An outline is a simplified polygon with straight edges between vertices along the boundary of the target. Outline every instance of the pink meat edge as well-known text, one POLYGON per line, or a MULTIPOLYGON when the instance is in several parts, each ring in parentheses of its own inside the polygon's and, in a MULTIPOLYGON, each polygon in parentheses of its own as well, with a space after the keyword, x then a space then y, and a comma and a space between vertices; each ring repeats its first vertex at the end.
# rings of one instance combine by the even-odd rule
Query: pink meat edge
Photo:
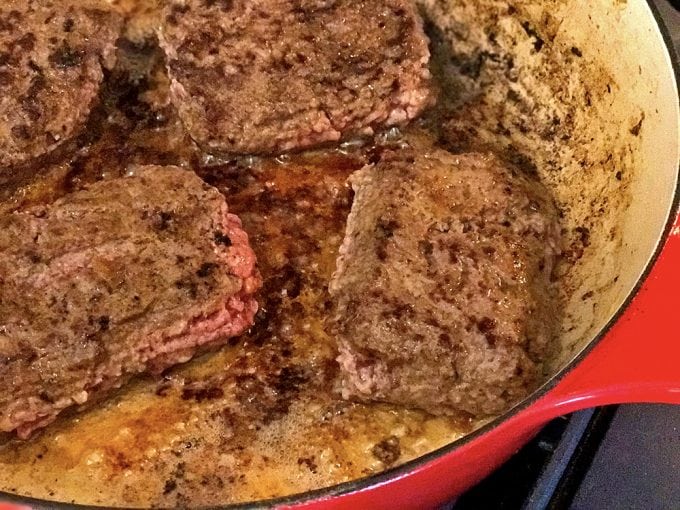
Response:
POLYGON ((366 397, 371 396, 390 386, 390 378, 386 367, 381 362, 370 362, 360 355, 352 351, 350 346, 343 343, 339 349, 339 354, 336 360, 340 366, 342 377, 342 383, 341 394, 344 399, 348 400, 354 397, 366 397))
MULTIPOLYGON (((152 373, 159 373, 170 367, 190 360, 198 348, 210 345, 217 345, 243 333, 252 325, 258 309, 258 303, 248 294, 242 293, 228 299, 223 308, 207 317, 196 317, 188 323, 184 332, 174 336, 168 341, 162 333, 151 335, 147 345, 151 346, 157 343, 160 348, 146 353, 142 350, 137 354, 141 357, 146 357, 145 363, 148 371, 152 373)), ((78 403, 73 396, 68 403, 47 413, 35 413, 35 418, 29 422, 16 427, 17 438, 28 439, 35 430, 45 427, 56 419, 60 411, 76 403, 83 405, 89 398, 79 398, 78 403)), ((117 387, 110 382, 116 380, 121 374, 103 380, 89 391, 99 386, 117 387)))
MULTIPOLYGON (((167 333, 157 332, 151 335, 147 343, 149 347, 156 345, 161 348, 147 350, 146 356, 143 348, 137 354, 144 359, 148 372, 158 373, 170 367, 190 360, 198 348, 217 345, 243 333, 254 323, 254 317, 258 309, 258 304, 253 295, 261 286, 262 281, 256 266, 256 255, 250 246, 247 233, 243 230, 240 218, 228 212, 228 208, 225 202, 220 211, 221 227, 232 242, 231 246, 225 248, 215 245, 215 251, 218 257, 229 269, 230 274, 242 278, 243 282, 240 292, 228 298, 222 308, 206 317, 196 317, 186 323, 180 334, 164 338, 167 333)), ((51 408, 49 412, 25 411, 21 414, 33 415, 33 419, 18 426, 15 430, 19 439, 28 439, 35 430, 42 428, 54 421, 62 410, 76 404, 83 404, 90 398, 86 391, 84 396, 80 395, 62 399, 63 405, 57 408, 51 408)), ((122 376, 122 369, 119 373, 99 382, 89 389, 105 386, 116 387, 114 380, 122 376)), ((173 331, 177 325, 173 325, 164 331, 173 331)))
POLYGON ((192 320, 186 332, 171 339, 157 344, 160 349, 153 350, 146 364, 149 372, 157 374, 170 367, 190 360, 198 348, 221 345, 229 339, 243 334, 254 322, 254 317, 258 309, 258 304, 250 294, 243 292, 238 295, 231 297, 222 309, 205 318, 196 318, 192 320))

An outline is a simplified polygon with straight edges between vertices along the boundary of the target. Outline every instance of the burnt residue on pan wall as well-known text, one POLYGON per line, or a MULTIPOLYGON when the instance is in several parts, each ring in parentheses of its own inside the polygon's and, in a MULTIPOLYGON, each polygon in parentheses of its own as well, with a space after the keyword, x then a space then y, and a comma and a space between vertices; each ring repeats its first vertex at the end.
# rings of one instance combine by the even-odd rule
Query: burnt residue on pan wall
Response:
POLYGON ((603 1, 588 3, 589 16, 584 20, 582 4, 573 1, 505 2, 490 0, 424 0, 421 4, 433 45, 434 69, 442 86, 439 107, 430 121, 442 144, 456 151, 491 149, 539 177, 552 190, 562 214, 564 239, 563 260, 557 272, 565 311, 561 340, 562 352, 552 368, 565 364, 601 327, 626 291, 620 275, 625 272, 622 254, 626 250, 622 231, 631 197, 631 190, 640 162, 636 160, 645 131, 646 112, 635 104, 646 77, 638 70, 612 69, 611 62, 618 52, 608 52, 599 39, 590 39, 593 32, 610 29, 626 8, 626 1, 603 1), (623 84, 617 73, 628 77, 623 84))

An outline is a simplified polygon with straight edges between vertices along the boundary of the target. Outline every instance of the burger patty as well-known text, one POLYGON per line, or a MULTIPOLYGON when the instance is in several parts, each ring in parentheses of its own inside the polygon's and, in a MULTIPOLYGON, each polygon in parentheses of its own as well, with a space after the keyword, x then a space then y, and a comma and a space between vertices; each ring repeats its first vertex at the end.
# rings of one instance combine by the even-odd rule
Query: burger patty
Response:
POLYGON ((11 167, 48 153, 73 136, 84 124, 96 98, 103 78, 102 66, 112 67, 115 57, 115 46, 121 23, 119 17, 111 13, 83 6, 83 2, 47 0, 3 0, 0 4, 0 169, 11 167))
POLYGON ((0 346, 0 431, 15 432, 23 438, 52 421, 64 409, 84 403, 123 383, 130 376, 147 371, 158 372, 174 364, 187 361, 201 348, 217 346, 251 326, 258 305, 252 296, 261 284, 253 253, 237 216, 229 213, 223 196, 191 172, 174 167, 133 167, 127 177, 99 182, 47 205, 0 217, 0 346))
POLYGON ((366 1, 344 0, 174 0, 167 3, 159 39, 166 53, 168 71, 172 80, 171 97, 190 136, 205 150, 214 153, 274 153, 313 146, 358 135, 371 135, 376 129, 404 124, 418 115, 431 100, 428 43, 413 0, 382 0, 366 1))
POLYGON ((454 155, 434 148, 418 152, 408 149, 383 153, 379 162, 364 168, 351 177, 355 197, 336 271, 330 286, 336 307, 333 321, 339 344, 343 394, 347 398, 383 401, 424 409, 434 414, 479 417, 500 413, 532 391, 540 381, 542 365, 551 342, 554 319, 550 278, 559 249, 559 231, 556 210, 545 188, 488 154, 454 155))

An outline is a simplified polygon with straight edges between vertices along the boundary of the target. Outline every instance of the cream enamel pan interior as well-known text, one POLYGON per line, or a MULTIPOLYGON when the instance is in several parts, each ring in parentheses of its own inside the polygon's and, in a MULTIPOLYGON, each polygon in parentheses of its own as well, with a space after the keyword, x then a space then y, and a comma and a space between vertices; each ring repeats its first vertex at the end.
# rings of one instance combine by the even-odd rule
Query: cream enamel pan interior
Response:
POLYGON ((460 104, 460 112, 452 123, 463 147, 483 145, 500 152, 516 152, 528 157, 543 181, 552 188, 564 215, 567 255, 575 264, 564 266, 561 276, 565 302, 561 352, 555 369, 563 368, 600 332, 627 300, 651 260, 670 216, 678 177, 679 126, 678 93, 670 56, 649 5, 643 1, 598 1, 585 3, 576 1, 513 2, 449 0, 424 2, 424 10, 443 38, 449 42, 455 61, 474 76, 452 79, 452 100, 460 104))

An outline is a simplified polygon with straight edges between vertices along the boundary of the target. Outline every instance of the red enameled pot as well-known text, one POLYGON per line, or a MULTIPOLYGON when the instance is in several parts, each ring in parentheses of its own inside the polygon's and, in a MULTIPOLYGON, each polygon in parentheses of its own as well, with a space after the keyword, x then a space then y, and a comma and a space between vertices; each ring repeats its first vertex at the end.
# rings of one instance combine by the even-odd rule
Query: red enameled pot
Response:
MULTIPOLYGON (((590 236, 574 272, 566 278, 575 297, 564 308, 574 334, 563 342, 567 353, 550 381, 521 404, 460 440, 420 458, 376 476, 288 498, 258 503, 247 507, 350 509, 432 508, 461 494, 505 461, 552 418, 584 408, 615 403, 650 402, 680 404, 680 330, 675 321, 678 312, 680 281, 680 221, 678 217, 678 169, 680 149, 680 113, 674 56, 652 7, 643 0, 581 2, 574 0, 527 1, 523 0, 421 0, 424 11, 434 19, 434 25, 460 55, 497 55, 480 75, 485 83, 462 77, 458 85, 483 98, 474 102, 458 121, 480 141, 514 147, 534 156, 541 176, 552 184, 559 202, 567 206, 565 220, 573 226, 589 223, 590 236), (494 133, 493 128, 531 122, 538 128, 543 121, 558 119, 532 139, 532 129, 494 133), (533 109, 519 110, 507 101, 511 97, 528 97, 533 109), (499 61, 514 64, 501 69, 499 61), (562 173, 549 172, 551 164, 562 173)), ((14 504, 53 509, 56 504, 4 495, 0 510, 19 508, 14 504)))

